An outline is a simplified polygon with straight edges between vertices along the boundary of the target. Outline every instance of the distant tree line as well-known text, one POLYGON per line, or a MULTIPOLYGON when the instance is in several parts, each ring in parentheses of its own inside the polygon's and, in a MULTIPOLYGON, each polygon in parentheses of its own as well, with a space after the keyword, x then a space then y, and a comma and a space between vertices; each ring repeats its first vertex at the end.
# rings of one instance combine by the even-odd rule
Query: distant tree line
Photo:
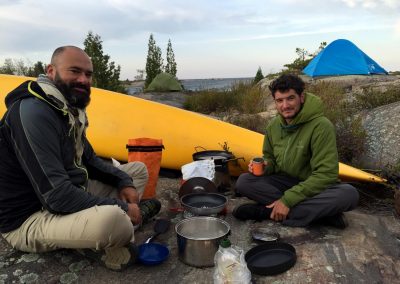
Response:
POLYGON ((17 60, 17 59, 6 58, 3 65, 1 66, 0 67, 0 73, 3 74, 16 75, 23 76, 36 77, 40 74, 44 74, 45 72, 45 65, 43 62, 39 61, 33 64, 28 61, 25 61, 21 59, 17 60))

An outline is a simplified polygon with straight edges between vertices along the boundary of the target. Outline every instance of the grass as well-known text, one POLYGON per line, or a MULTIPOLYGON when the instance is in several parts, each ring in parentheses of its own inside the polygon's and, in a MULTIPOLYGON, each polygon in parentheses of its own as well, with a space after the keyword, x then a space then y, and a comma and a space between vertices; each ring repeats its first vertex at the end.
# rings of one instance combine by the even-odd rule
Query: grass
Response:
POLYGON ((353 106, 348 102, 346 93, 344 87, 336 83, 323 81, 307 86, 306 91, 310 92, 318 96, 322 99, 324 106, 324 112, 327 118, 335 125, 336 131, 336 136, 339 158, 343 162, 356 166, 364 150, 364 146, 366 137, 366 133, 362 126, 362 122, 360 117, 355 115, 353 106))
POLYGON ((381 91, 376 88, 368 87, 370 88, 365 88, 359 93, 355 95, 354 107, 358 110, 370 109, 400 101, 400 86, 393 86, 381 91))
POLYGON ((184 106, 185 109, 206 114, 212 114, 219 117, 227 117, 226 121, 244 128, 252 130, 260 133, 264 133, 265 127, 268 121, 269 120, 257 114, 258 113, 264 111, 266 108, 266 98, 269 94, 251 83, 245 83, 241 82, 233 85, 230 89, 220 92, 213 90, 209 90, 196 92, 185 101, 184 106), (237 113, 243 114, 245 115, 236 115, 237 113))
POLYGON ((250 83, 245 83, 241 82, 233 85, 230 89, 219 92, 214 90, 207 90, 193 93, 193 95, 188 98, 184 104, 185 109, 197 112, 208 114, 215 112, 228 112, 236 110, 242 113, 251 114, 261 112, 265 106, 264 99, 267 95, 260 87, 255 86, 250 83))

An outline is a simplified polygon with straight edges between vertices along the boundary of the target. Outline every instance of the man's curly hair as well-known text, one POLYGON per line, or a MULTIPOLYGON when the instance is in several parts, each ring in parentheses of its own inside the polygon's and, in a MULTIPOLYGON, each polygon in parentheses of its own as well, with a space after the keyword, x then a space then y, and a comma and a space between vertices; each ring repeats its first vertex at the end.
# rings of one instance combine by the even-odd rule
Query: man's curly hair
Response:
POLYGON ((275 97, 275 93, 278 91, 282 93, 284 93, 292 89, 299 95, 303 93, 305 86, 305 84, 301 78, 295 75, 289 74, 283 74, 273 81, 269 86, 269 90, 270 90, 273 97, 275 97))

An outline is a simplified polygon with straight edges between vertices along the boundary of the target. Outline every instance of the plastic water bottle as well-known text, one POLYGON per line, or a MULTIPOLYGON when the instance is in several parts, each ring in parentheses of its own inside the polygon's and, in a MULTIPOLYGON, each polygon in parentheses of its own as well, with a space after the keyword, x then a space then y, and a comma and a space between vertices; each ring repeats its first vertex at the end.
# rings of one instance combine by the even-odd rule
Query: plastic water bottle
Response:
POLYGON ((250 283, 251 278, 251 274, 244 259, 243 252, 244 251, 237 247, 232 247, 229 239, 223 239, 220 243, 219 248, 215 255, 214 260, 215 265, 214 276, 214 284, 250 283))

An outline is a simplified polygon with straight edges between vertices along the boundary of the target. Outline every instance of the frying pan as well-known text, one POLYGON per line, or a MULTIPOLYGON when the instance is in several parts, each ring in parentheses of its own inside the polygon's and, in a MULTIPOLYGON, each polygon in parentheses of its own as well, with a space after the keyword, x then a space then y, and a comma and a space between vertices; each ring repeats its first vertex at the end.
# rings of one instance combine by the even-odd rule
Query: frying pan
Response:
POLYGON ((284 272, 294 266, 297 258, 295 248, 291 245, 286 243, 280 242, 269 242, 256 246, 249 250, 245 255, 245 259, 247 263, 249 269, 252 273, 260 275, 273 275, 278 274, 284 272))
POLYGON ((190 193, 182 196, 180 200, 183 207, 188 211, 193 214, 203 216, 211 215, 220 213, 225 207, 227 202, 227 198, 223 195, 216 193, 190 193))
POLYGON ((169 229, 170 221, 165 219, 159 219, 155 221, 154 230, 155 234, 148 238, 145 243, 141 244, 139 247, 139 256, 138 258, 141 263, 145 265, 156 265, 161 263, 167 259, 169 255, 169 251, 168 247, 159 243, 153 243, 151 242, 154 238, 160 234, 165 232, 169 229))

